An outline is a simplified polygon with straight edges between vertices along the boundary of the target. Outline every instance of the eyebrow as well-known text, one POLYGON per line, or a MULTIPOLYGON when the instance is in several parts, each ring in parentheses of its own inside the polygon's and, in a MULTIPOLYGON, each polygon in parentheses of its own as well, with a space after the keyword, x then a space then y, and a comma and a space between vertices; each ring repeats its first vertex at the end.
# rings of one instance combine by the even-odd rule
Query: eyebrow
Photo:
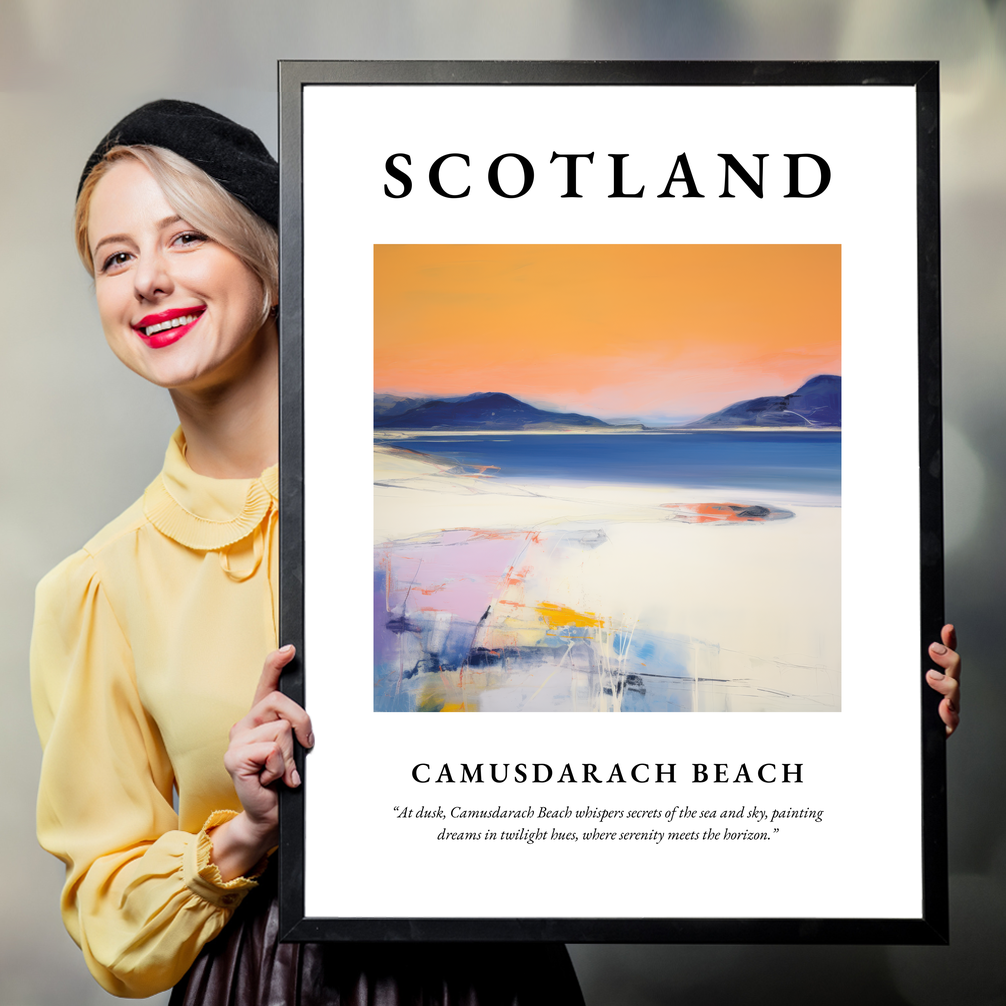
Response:
MULTIPOLYGON (((92 251, 92 257, 96 257, 98 250, 105 244, 119 242, 132 242, 132 238, 126 234, 113 234, 102 238, 94 247, 92 251)), ((170 226, 175 223, 181 222, 183 218, 179 215, 175 214, 158 221, 155 225, 156 229, 160 230, 170 226)))

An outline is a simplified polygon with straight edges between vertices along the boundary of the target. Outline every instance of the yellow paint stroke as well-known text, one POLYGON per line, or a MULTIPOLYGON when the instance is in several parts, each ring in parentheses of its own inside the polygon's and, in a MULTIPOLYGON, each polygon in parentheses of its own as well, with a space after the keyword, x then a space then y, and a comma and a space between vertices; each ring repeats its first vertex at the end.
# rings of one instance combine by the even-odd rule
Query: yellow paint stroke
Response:
POLYGON ((551 628, 565 628, 571 626, 589 628, 602 628, 605 624, 605 620, 591 612, 579 612, 566 606, 549 602, 543 602, 536 606, 535 610, 541 618, 551 628))
POLYGON ((466 708, 465 703, 447 703, 439 710, 442 712, 463 712, 467 711, 466 708))

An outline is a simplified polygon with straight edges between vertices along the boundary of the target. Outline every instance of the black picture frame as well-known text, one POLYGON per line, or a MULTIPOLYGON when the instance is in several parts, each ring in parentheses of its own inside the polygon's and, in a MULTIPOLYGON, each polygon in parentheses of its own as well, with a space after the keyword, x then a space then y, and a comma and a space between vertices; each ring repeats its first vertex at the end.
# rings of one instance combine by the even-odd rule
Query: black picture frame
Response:
POLYGON ((523 62, 281 61, 279 68, 281 194, 280 227, 281 449, 281 557, 280 642, 296 644, 299 653, 282 677, 283 692, 312 710, 308 676, 311 654, 304 647, 304 571, 311 560, 304 548, 304 484, 302 124, 302 98, 305 86, 406 85, 415 87, 561 85, 738 86, 760 88, 801 86, 910 87, 915 91, 917 168, 919 485, 921 539, 919 543, 921 632, 918 657, 922 718, 918 756, 921 762, 922 814, 918 832, 923 864, 923 902, 919 918, 315 918, 305 915, 305 807, 311 796, 311 762, 300 749, 296 757, 304 784, 299 790, 282 790, 279 866, 281 932, 285 941, 515 941, 806 944, 939 944, 948 942, 948 904, 944 728, 937 715, 938 696, 924 684, 928 643, 938 638, 944 609, 943 576, 940 342, 939 77, 935 62, 523 62))

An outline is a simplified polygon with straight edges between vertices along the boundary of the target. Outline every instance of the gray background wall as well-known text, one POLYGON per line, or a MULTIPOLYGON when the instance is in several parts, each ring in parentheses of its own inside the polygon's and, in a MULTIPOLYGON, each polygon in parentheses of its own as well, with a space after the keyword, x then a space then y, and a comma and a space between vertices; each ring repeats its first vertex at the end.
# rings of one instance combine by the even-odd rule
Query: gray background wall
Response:
MULTIPOLYGON (((0 305, 0 411, 0 679, 6 712, 0 727, 3 826, 0 830, 0 1006, 101 1003, 109 999, 90 979, 57 914, 61 868, 35 846, 33 812, 39 753, 30 713, 26 665, 34 584, 42 574, 133 500, 157 471, 174 418, 167 396, 130 375, 105 348, 87 277, 74 256, 69 225, 78 172, 96 140, 125 112, 146 100, 170 95, 203 102, 254 128, 276 149, 275 61, 279 58, 444 58, 941 59, 943 89, 943 218, 948 616, 959 625, 967 663, 964 726, 949 748, 949 791, 953 945, 949 948, 573 947, 589 1006, 784 1002, 985 1005, 1006 1002, 1006 781, 1003 732, 1006 680, 1001 672, 999 616, 1004 594, 1003 447, 1006 292, 1006 5, 995 0, 424 0, 290 0, 3 0, 0 4, 0 305)), ((845 660, 870 665, 870 652, 851 650, 845 660)))

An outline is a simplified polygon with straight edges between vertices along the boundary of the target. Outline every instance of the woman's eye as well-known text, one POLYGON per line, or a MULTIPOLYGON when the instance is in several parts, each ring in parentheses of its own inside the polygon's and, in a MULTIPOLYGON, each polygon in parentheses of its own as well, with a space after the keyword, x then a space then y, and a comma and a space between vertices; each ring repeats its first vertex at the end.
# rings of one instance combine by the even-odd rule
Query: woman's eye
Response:
POLYGON ((188 247, 205 242, 207 240, 206 236, 198 232, 190 231, 178 235, 174 240, 175 246, 188 247))
POLYGON ((102 268, 101 272, 107 272, 115 270, 129 261, 130 257, 129 253, 125 252, 119 252, 111 255, 105 259, 102 268))

